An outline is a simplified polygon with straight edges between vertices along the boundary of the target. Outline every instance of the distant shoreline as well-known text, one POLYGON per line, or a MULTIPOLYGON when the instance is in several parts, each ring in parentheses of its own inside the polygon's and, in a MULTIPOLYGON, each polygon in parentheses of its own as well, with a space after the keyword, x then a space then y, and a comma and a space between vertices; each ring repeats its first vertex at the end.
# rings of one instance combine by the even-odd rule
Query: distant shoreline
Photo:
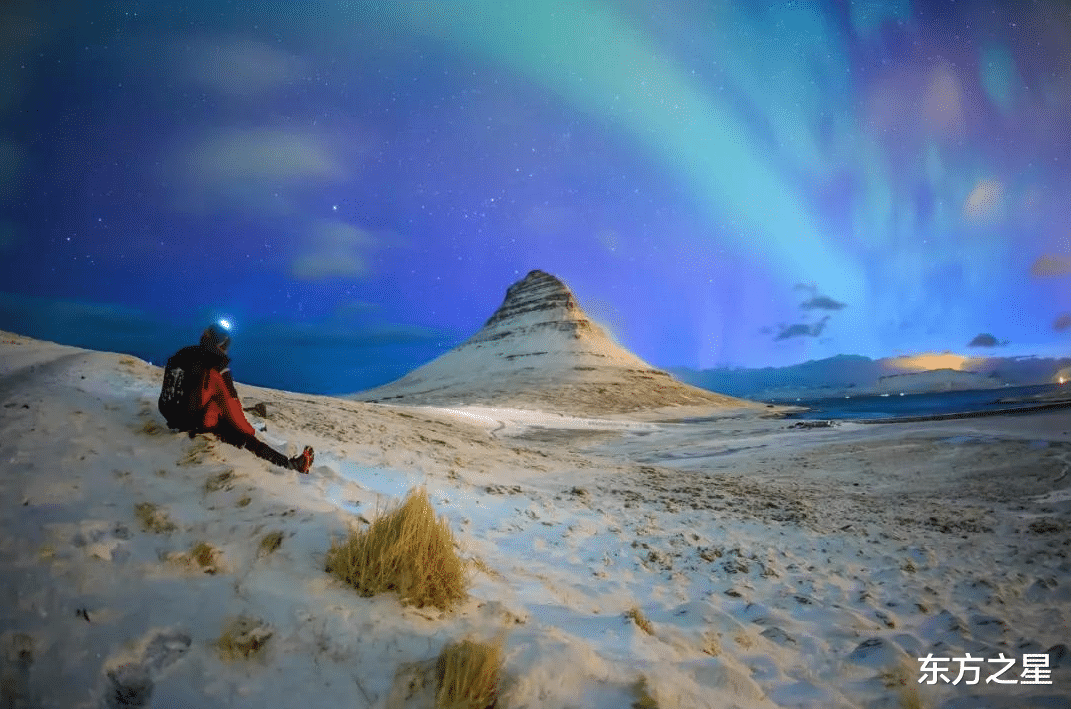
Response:
POLYGON ((1071 399, 1021 407, 972 411, 918 416, 890 417, 871 419, 849 419, 855 422, 869 424, 905 423, 963 419, 1002 415, 1019 415, 1066 408, 1071 408, 1071 399))

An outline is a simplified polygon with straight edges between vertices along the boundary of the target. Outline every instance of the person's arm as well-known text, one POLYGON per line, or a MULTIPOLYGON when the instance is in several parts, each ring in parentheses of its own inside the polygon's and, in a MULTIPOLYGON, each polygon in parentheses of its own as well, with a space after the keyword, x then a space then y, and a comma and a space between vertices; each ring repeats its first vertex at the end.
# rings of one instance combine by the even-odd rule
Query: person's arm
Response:
POLYGON ((245 417, 231 376, 228 368, 224 368, 222 374, 219 370, 213 369, 209 370, 206 380, 206 400, 215 400, 220 409, 220 414, 237 429, 248 435, 255 435, 255 431, 245 417))
POLYGON ((228 365, 221 370, 220 372, 221 377, 230 395, 234 400, 239 401, 239 409, 241 411, 240 400, 228 365))

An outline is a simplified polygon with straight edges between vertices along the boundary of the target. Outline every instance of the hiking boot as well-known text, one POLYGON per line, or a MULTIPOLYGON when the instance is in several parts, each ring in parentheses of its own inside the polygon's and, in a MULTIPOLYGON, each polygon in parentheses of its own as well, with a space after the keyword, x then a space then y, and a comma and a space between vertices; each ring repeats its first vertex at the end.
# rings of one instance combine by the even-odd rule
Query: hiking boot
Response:
POLYGON ((290 467, 294 470, 298 472, 307 474, 312 466, 314 458, 313 448, 310 446, 305 446, 302 454, 290 459, 290 467))

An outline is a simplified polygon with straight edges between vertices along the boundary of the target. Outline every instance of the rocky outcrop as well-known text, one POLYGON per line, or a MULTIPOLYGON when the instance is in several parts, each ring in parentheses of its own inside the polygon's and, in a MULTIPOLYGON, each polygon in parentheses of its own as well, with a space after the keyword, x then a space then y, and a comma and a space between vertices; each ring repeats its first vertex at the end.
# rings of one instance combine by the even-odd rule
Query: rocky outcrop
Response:
POLYGON ((589 414, 608 414, 683 405, 706 406, 746 406, 747 402, 680 383, 613 342, 582 310, 570 289, 559 278, 537 269, 507 289, 504 301, 476 334, 454 349, 391 384, 354 395, 359 400, 409 404, 510 406, 589 414))
POLYGON ((564 323, 571 326, 587 320, 572 293, 561 280, 552 275, 540 270, 533 270, 523 279, 508 287, 503 303, 485 324, 483 329, 472 339, 476 340, 486 331, 503 322, 520 321, 522 317, 535 313, 548 314, 548 318, 540 321, 548 323, 564 323))
POLYGON ((603 332, 583 312, 570 289, 558 278, 540 270, 535 270, 508 288, 503 303, 476 334, 458 348, 474 352, 493 352, 509 361, 525 358, 535 358, 529 365, 552 369, 566 369, 581 363, 560 358, 562 354, 596 363, 600 360, 615 360, 618 364, 650 369, 648 365, 630 353, 613 345, 603 332))

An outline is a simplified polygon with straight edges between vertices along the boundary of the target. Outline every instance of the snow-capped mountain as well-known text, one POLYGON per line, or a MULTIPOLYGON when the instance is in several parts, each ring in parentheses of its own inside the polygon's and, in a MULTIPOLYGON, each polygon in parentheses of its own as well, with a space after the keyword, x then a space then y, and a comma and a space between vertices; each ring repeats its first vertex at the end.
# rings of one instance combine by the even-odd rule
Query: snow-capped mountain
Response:
POLYGON ((612 413, 683 405, 704 406, 745 406, 751 403, 683 384, 615 343, 582 310, 570 289, 559 278, 538 269, 509 287, 503 303, 477 333, 457 347, 393 383, 353 395, 359 400, 419 404, 486 404, 546 408, 567 412, 612 413))

